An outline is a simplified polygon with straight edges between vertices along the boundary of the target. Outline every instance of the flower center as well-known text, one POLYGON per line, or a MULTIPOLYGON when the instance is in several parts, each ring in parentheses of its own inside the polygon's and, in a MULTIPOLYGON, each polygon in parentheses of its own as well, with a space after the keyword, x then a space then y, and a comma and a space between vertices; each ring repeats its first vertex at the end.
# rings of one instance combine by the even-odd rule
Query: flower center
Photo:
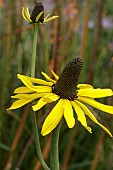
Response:
POLYGON ((73 59, 69 64, 67 64, 60 76, 57 82, 55 83, 57 84, 53 84, 52 88, 52 92, 58 95, 62 98, 70 100, 75 100, 73 99, 77 98, 77 84, 80 73, 82 66, 82 62, 80 58, 75 58, 77 59, 73 59))
MULTIPOLYGON (((42 10, 44 12, 44 5, 43 7, 42 3, 36 3, 36 4, 31 14, 30 19, 34 22, 32 23, 36 23, 36 18, 40 12, 41 14, 42 10)), ((43 22, 44 20, 44 13, 43 13, 39 19, 39 22, 43 22)))

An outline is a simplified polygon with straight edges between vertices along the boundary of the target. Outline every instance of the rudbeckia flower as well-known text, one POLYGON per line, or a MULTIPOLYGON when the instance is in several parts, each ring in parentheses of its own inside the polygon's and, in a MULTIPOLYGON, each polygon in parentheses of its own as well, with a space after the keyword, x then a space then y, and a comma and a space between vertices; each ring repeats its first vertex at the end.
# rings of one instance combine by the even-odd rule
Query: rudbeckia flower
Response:
POLYGON ((87 122, 86 117, 89 117, 91 120, 102 128, 112 137, 112 135, 110 131, 100 123, 99 122, 91 111, 89 110, 88 105, 89 105, 95 108, 108 113, 113 114, 113 106, 105 105, 95 100, 96 98, 100 98, 104 97, 111 96, 113 95, 113 91, 110 89, 99 89, 101 88, 94 89, 92 85, 86 84, 77 84, 79 76, 82 66, 82 62, 80 58, 76 58, 71 61, 64 69, 62 73, 59 77, 52 71, 52 75, 54 76, 54 79, 51 79, 46 73, 42 72, 42 74, 45 78, 46 80, 39 79, 30 77, 23 75, 18 74, 17 77, 23 82, 24 86, 16 88, 14 92, 16 95, 11 97, 17 99, 12 105, 9 109, 16 109, 21 107, 28 103, 32 102, 32 107, 34 111, 36 111, 40 109, 45 105, 48 103, 51 103, 56 101, 56 104, 52 110, 48 115, 43 124, 41 134, 44 136, 48 134, 58 125, 62 118, 63 117, 64 117, 69 128, 73 128, 75 124, 75 119, 73 110, 75 110, 78 119, 84 128, 86 128, 91 134, 92 132, 91 128, 87 125, 87 122), (34 105, 33 103, 34 100, 34 105))
POLYGON ((45 23, 50 21, 53 20, 59 16, 53 16, 49 18, 48 19, 49 15, 49 13, 44 19, 44 8, 42 4, 43 3, 36 3, 36 4, 31 14, 32 15, 30 15, 28 7, 26 6, 22 8, 22 12, 23 18, 27 21, 32 24, 32 23, 36 23, 34 24, 39 23, 45 23))

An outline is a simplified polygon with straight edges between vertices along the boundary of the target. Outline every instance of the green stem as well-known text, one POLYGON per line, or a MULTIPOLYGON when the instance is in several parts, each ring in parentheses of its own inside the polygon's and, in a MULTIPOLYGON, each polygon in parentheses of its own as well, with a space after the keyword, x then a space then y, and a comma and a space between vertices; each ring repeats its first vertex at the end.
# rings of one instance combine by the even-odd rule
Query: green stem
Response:
POLYGON ((60 125, 58 125, 52 132, 51 146, 50 155, 50 169, 53 170, 59 170, 59 154, 58 149, 59 135, 60 125))
POLYGON ((32 113, 32 120, 34 135, 35 141, 37 153, 42 166, 44 170, 50 170, 48 166, 46 164, 43 158, 40 145, 39 137, 37 125, 36 118, 36 113, 32 111, 31 115, 32 113))
POLYGON ((38 26, 36 23, 34 26, 33 40, 32 53, 31 67, 31 77, 35 77, 35 70, 36 56, 36 52, 37 40, 38 26))
MULTIPOLYGON (((40 145, 38 130, 37 125, 36 119, 36 115, 35 112, 32 111, 31 116, 32 114, 32 120, 34 135, 36 147, 37 153, 40 161, 44 170, 50 170, 46 164, 43 158, 40 145)), ((35 77, 35 69, 36 55, 37 38, 38 29, 38 25, 36 23, 34 26, 33 42, 32 54, 32 58, 31 63, 32 61, 31 66, 31 77, 35 77)))

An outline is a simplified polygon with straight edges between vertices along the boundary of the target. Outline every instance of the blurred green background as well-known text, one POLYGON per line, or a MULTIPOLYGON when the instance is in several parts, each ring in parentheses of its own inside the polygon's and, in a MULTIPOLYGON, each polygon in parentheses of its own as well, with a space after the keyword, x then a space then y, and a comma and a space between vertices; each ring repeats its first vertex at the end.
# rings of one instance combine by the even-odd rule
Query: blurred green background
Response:
MULTIPOLYGON (((36 72, 36 77, 41 77, 40 71, 44 71, 51 76, 50 70, 52 69, 59 75, 66 64, 71 60, 79 56, 83 59, 83 66, 80 78, 78 83, 90 83, 96 88, 109 88, 113 89, 113 0, 52 0, 39 0, 43 3, 45 10, 45 15, 49 13, 52 15, 59 15, 59 18, 46 24, 40 25, 39 28, 37 51, 36 72)), ((29 105, 16 110, 10 111, 5 110, 11 105, 13 101, 10 97, 12 95, 15 88, 21 85, 20 81, 16 77, 17 73, 28 75, 30 75, 30 68, 31 60, 33 27, 26 22, 22 17, 21 11, 23 6, 29 6, 30 12, 34 6, 34 1, 26 0, 0 0, 0 90, 1 88, 0 97, 0 170, 38 170, 42 169, 37 156, 34 141, 31 118, 31 106, 29 105)), ((59 146, 60 164, 61 170, 113 170, 113 139, 99 127, 89 120, 88 123, 93 129, 93 133, 89 134, 76 120, 76 126, 72 129, 69 129, 63 119, 61 125, 59 146)), ((97 119, 107 127, 108 127, 113 135, 113 116, 103 112, 91 108, 97 119)), ((49 166, 50 135, 43 137, 40 135, 41 148, 45 159, 49 166)), ((51 109, 49 104, 37 112, 37 123, 40 131, 44 119, 51 109)), ((113 98, 111 97, 98 100, 106 104, 113 105, 113 98)))

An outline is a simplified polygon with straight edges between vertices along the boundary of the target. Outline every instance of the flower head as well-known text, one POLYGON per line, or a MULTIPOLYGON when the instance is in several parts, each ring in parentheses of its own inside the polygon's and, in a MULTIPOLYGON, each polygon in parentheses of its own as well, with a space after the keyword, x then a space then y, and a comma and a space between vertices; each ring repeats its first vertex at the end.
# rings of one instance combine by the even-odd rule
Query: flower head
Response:
POLYGON ((24 19, 30 23, 36 23, 34 24, 39 23, 45 23, 50 21, 53 20, 59 16, 53 16, 49 18, 48 19, 49 15, 49 13, 44 19, 44 5, 43 7, 42 3, 36 3, 36 4, 31 14, 32 15, 30 15, 28 7, 26 6, 22 8, 22 14, 24 19))
POLYGON ((32 107, 34 111, 38 110, 48 103, 53 103, 51 102, 57 101, 56 105, 54 107, 45 120, 43 124, 42 130, 41 132, 43 136, 44 136, 50 133, 58 124, 62 118, 64 115, 64 117, 69 128, 73 128, 75 124, 75 119, 73 109, 74 109, 77 115, 78 120, 83 125, 81 126, 85 127, 91 134, 92 132, 91 128, 87 125, 87 122, 86 117, 89 117, 93 122, 97 124, 102 128, 111 136, 112 136, 111 132, 105 127, 100 123, 98 121, 94 115, 85 104, 89 105, 95 108, 108 113, 113 114, 113 106, 105 105, 96 101, 95 99, 104 97, 111 96, 113 95, 113 91, 110 89, 99 89, 101 88, 94 89, 92 85, 86 84, 77 84, 82 65, 82 62, 80 58, 76 58, 68 64, 67 65, 64 69, 62 73, 59 77, 52 71, 53 77, 54 75, 55 80, 51 79, 46 73, 42 72, 42 75, 45 77, 46 81, 41 79, 34 78, 18 74, 17 77, 23 82, 24 86, 18 88, 13 92, 17 95, 11 97, 18 99, 12 105, 9 109, 16 109, 32 101, 37 100, 37 101, 32 107))

